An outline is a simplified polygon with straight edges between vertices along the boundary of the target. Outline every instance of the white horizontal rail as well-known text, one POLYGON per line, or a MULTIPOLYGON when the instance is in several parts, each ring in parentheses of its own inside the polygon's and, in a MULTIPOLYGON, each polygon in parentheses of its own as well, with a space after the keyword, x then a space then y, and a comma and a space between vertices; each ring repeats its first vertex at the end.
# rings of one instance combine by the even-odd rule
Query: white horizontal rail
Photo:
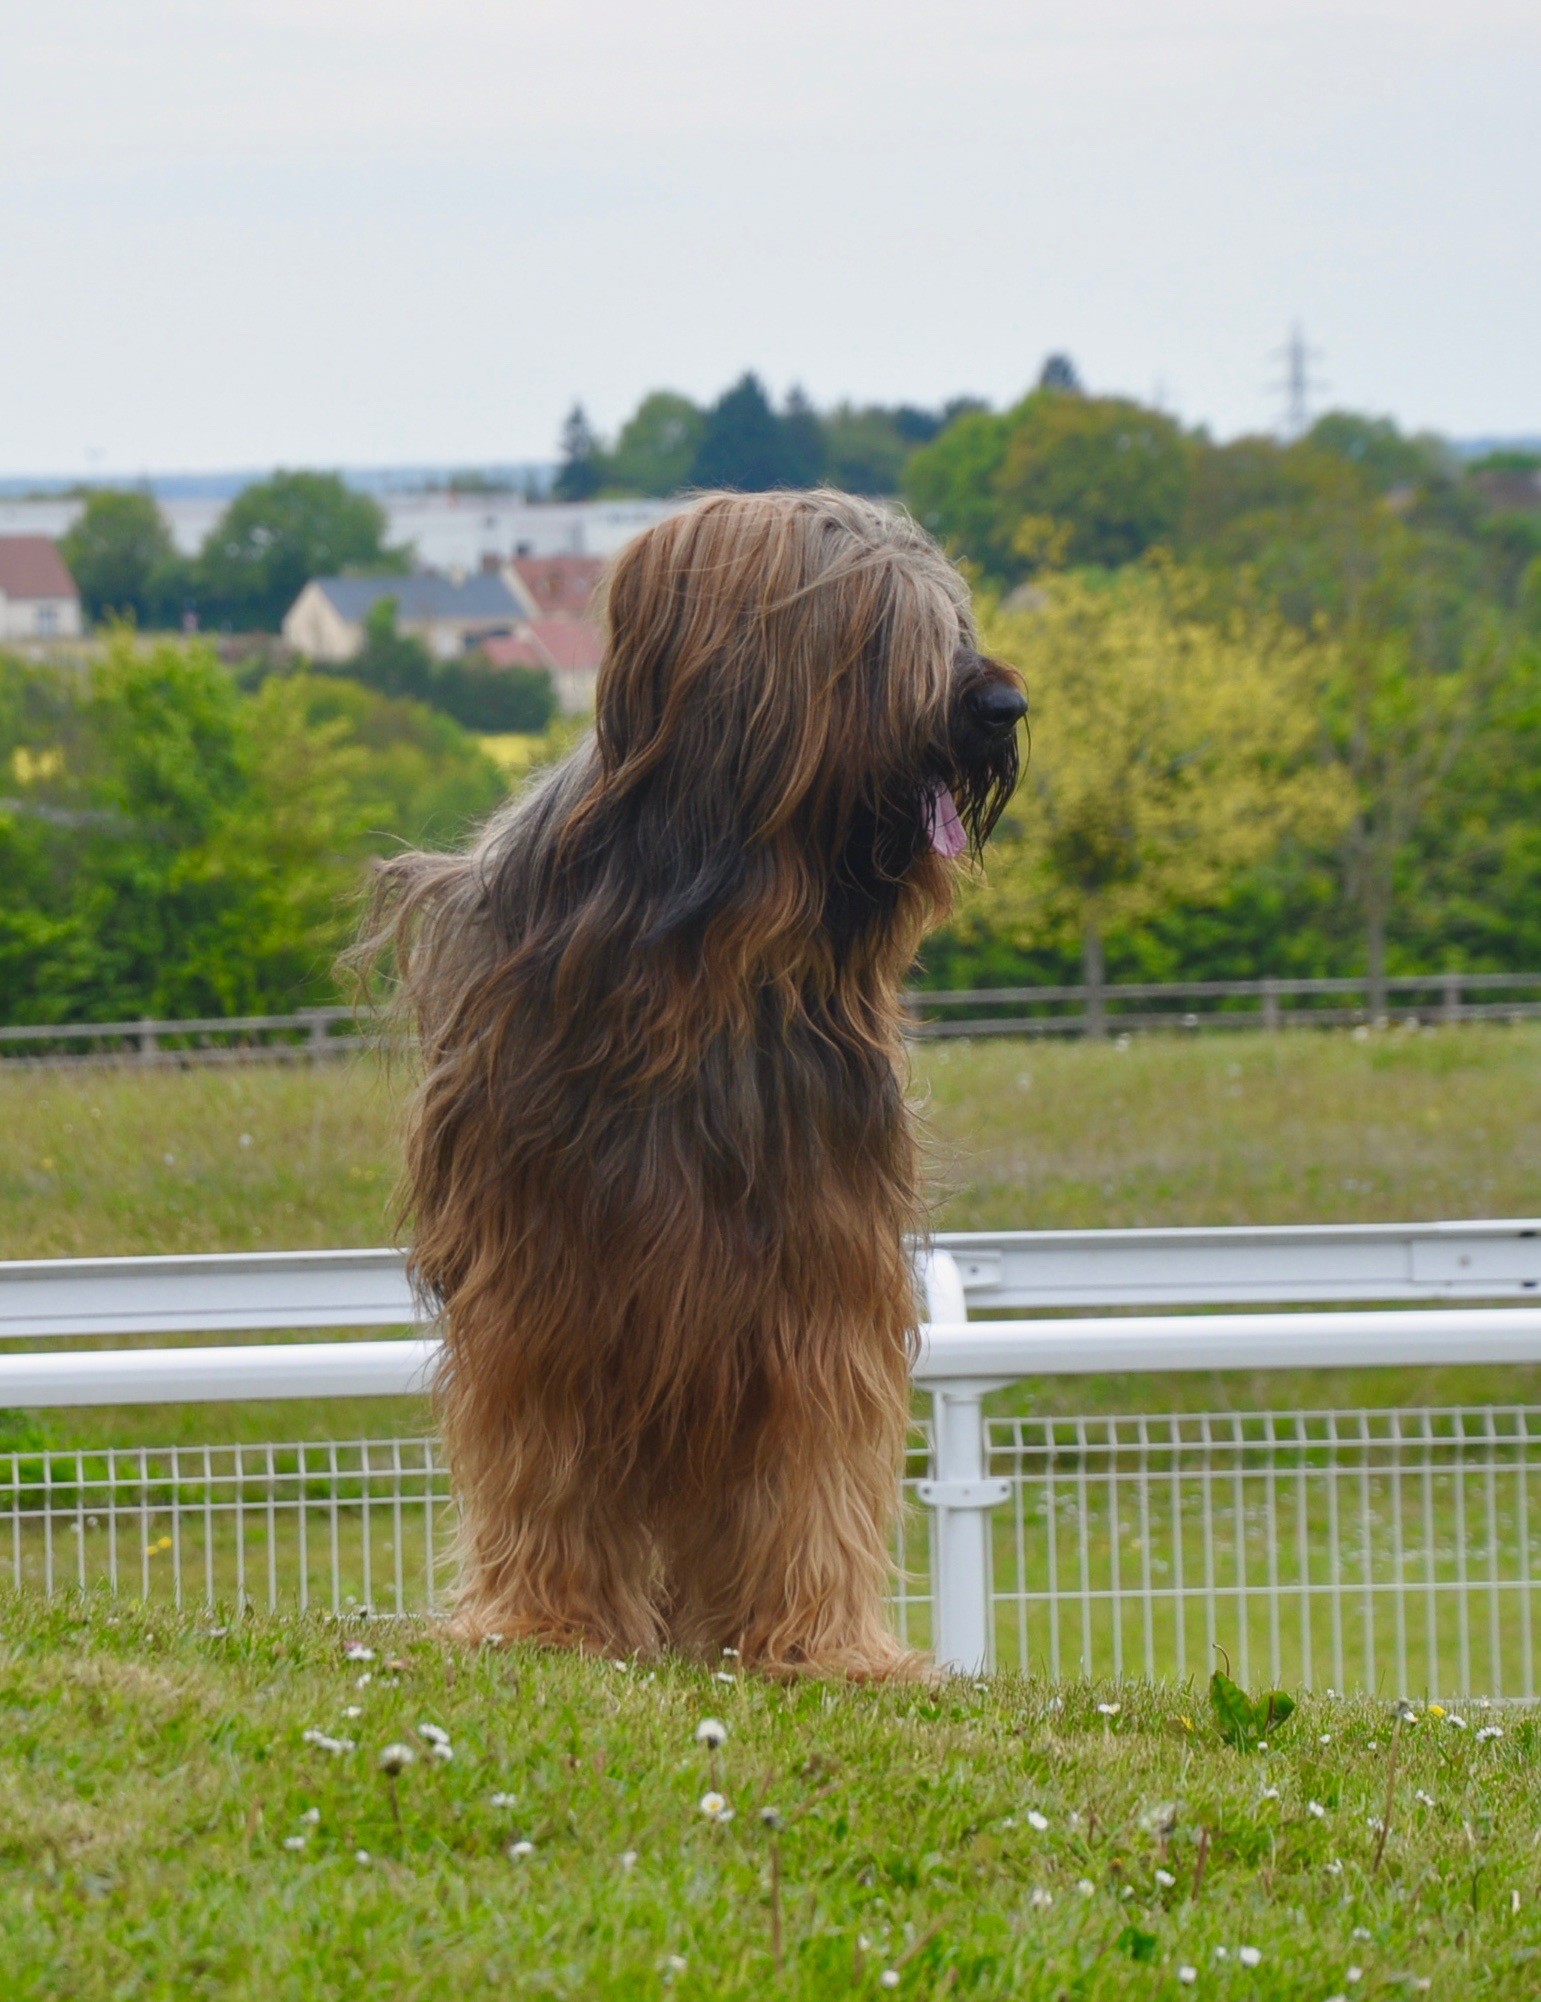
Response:
MULTIPOLYGON (((923 1326, 915 1380, 923 1389, 957 1383, 1007 1382, 1023 1376, 1541 1362, 1541 1308, 1451 1308, 1432 1311, 1254 1313, 933 1323, 923 1326)), ((0 1408, 415 1394, 425 1388, 440 1344, 431 1337, 383 1341, 259 1344, 236 1347, 16 1353, 0 1355, 0 1408)))
POLYGON ((976 1233, 939 1233, 933 1243, 956 1259, 970 1309, 1238 1304, 1346 1303, 1356 1301, 1541 1298, 1541 1221, 1533 1219, 1425 1223, 976 1233))
POLYGON ((0 1407, 31 1408, 420 1395, 427 1387, 440 1344, 434 1338, 409 1339, 336 1343, 292 1343, 231 1347, 25 1353, 0 1356, 0 1407))
POLYGON ((414 1326, 425 1320, 407 1279, 404 1255, 396 1249, 354 1250, 0 1262, 0 1339, 49 1339, 61 1337, 414 1326))
MULTIPOLYGON (((955 1258, 969 1310, 1374 1302, 1541 1298, 1541 1220, 1516 1220, 1420 1224, 938 1234, 934 1246, 955 1258)), ((385 1249, 0 1262, 0 1339, 421 1326, 429 1321, 409 1286, 402 1252, 385 1249)))

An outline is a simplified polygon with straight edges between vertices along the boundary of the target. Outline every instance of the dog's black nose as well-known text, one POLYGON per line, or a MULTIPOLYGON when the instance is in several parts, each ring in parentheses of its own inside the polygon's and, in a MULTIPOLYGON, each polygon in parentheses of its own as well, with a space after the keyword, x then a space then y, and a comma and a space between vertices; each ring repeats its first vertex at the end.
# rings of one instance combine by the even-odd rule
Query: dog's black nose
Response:
POLYGON ((1005 683, 992 681, 983 684, 970 691, 966 699, 971 718, 990 735, 1003 736, 1008 735, 1027 712, 1028 702, 1019 691, 1005 683))

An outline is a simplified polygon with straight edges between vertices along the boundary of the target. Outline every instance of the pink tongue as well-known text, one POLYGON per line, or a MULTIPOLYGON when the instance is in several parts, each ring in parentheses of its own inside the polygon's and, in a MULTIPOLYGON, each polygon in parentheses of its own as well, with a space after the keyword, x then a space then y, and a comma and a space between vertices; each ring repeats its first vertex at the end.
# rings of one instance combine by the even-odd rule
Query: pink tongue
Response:
POLYGON ((944 786, 937 789, 930 799, 928 816, 930 840, 935 851, 951 860, 964 853, 968 844, 968 837, 957 811, 951 792, 944 786))

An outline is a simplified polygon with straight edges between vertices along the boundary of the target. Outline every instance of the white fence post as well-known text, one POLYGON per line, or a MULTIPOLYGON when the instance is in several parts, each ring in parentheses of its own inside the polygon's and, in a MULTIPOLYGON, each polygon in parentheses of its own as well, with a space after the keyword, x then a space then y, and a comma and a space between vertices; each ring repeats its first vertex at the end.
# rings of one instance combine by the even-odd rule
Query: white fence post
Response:
MULTIPOLYGON (((918 1483, 919 1499, 932 1510, 933 1651, 938 1665, 962 1674, 987 1670, 994 1661, 990 1511, 1009 1497, 1010 1485, 1005 1478, 989 1478, 985 1468, 982 1399, 994 1379, 949 1381, 932 1389, 935 1477, 918 1483)), ((967 1319, 965 1293, 956 1260, 946 1251, 932 1251, 923 1270, 929 1321, 958 1322, 967 1319)))

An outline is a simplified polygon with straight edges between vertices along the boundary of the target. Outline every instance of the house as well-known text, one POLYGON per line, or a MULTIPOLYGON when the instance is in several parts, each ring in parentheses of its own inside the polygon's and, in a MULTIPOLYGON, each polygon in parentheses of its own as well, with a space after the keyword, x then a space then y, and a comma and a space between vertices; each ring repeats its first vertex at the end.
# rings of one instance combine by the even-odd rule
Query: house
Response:
POLYGON ((559 711, 564 714, 585 714, 594 708, 598 671, 604 648, 604 635, 596 620, 561 615, 529 620, 508 634, 490 637, 481 643, 480 651, 492 665, 500 667, 533 667, 549 672, 559 711))
POLYGON ((462 576, 422 573, 414 575, 314 579, 307 583, 284 618, 281 629, 284 640, 297 651, 321 662, 342 663, 354 658, 364 645, 367 617, 384 598, 395 599, 398 630, 420 639, 436 659, 451 659, 488 638, 513 631, 527 620, 527 605, 497 568, 462 576))
POLYGON ((569 617, 579 619, 593 619, 595 602, 605 563, 600 557, 564 554, 547 556, 515 555, 502 569, 507 583, 525 601, 530 618, 569 617))
POLYGON ((0 536, 0 641, 80 637, 82 630, 79 591, 55 543, 44 535, 0 536))

